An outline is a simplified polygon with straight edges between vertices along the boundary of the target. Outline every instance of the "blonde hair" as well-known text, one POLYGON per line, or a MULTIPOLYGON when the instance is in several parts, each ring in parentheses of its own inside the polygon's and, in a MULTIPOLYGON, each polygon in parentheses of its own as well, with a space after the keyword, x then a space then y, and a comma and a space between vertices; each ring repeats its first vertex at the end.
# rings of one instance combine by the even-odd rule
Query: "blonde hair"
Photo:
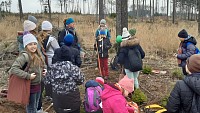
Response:
POLYGON ((43 67, 44 69, 45 62, 43 58, 41 53, 37 47, 37 50, 33 53, 32 53, 27 49, 27 45, 25 48, 25 49, 28 53, 31 59, 30 58, 31 62, 31 65, 43 67))
POLYGON ((39 44, 41 45, 42 49, 44 49, 43 44, 45 42, 43 42, 47 37, 47 36, 51 34, 48 34, 52 31, 47 30, 43 30, 39 32, 38 37, 39 44))

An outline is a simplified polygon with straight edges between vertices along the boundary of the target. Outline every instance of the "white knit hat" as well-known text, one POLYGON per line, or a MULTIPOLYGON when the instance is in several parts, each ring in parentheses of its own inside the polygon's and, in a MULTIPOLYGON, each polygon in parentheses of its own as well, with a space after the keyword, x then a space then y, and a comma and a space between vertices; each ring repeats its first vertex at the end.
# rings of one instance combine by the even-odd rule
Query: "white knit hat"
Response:
POLYGON ((24 31, 31 31, 35 29, 36 28, 36 24, 34 22, 27 20, 25 20, 24 23, 23 27, 24 25, 24 31))
POLYGON ((123 28, 122 36, 122 40, 126 40, 129 39, 130 35, 130 34, 126 27, 123 28))
POLYGON ((23 36, 23 41, 24 49, 29 43, 33 42, 36 42, 38 45, 38 42, 36 38, 33 34, 27 34, 23 36))
POLYGON ((101 19, 100 24, 106 24, 106 20, 105 19, 101 19))
POLYGON ((52 30, 52 28, 53 28, 51 23, 48 21, 43 21, 41 27, 42 30, 52 30))

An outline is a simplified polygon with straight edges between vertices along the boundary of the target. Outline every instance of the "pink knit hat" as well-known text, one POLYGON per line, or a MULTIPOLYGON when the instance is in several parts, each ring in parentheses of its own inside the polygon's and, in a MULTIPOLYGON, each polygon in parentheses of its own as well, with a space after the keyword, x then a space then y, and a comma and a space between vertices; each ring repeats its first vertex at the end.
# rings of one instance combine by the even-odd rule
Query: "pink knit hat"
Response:
POLYGON ((104 85, 104 79, 101 77, 96 77, 96 82, 101 83, 99 84, 104 85))
POLYGON ((133 86, 134 82, 133 79, 129 79, 128 76, 124 76, 124 78, 123 78, 119 81, 119 85, 130 93, 134 91, 134 87, 133 86))

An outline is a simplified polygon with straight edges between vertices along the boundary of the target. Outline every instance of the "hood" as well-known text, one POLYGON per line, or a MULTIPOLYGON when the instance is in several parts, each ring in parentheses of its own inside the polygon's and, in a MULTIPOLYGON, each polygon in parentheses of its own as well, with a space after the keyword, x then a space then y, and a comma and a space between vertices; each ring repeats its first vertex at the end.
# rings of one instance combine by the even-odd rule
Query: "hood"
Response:
POLYGON ((116 95, 122 95, 122 93, 118 90, 114 88, 107 84, 104 84, 104 89, 101 96, 102 100, 104 100, 108 99, 108 98, 113 96, 116 95))
POLYGON ((135 37, 132 37, 127 40, 124 40, 122 41, 120 46, 123 47, 127 47, 139 45, 140 40, 139 39, 135 37))
POLYGON ((197 43, 196 39, 192 36, 191 35, 189 39, 184 41, 185 42, 190 42, 194 44, 195 46, 197 43))
POLYGON ((71 61, 71 51, 69 47, 64 45, 62 46, 61 47, 61 48, 56 49, 54 54, 58 55, 57 56, 57 61, 71 61))
POLYGON ((190 75, 189 74, 186 78, 185 76, 184 82, 195 92, 199 95, 200 95, 200 73, 194 73, 190 75))

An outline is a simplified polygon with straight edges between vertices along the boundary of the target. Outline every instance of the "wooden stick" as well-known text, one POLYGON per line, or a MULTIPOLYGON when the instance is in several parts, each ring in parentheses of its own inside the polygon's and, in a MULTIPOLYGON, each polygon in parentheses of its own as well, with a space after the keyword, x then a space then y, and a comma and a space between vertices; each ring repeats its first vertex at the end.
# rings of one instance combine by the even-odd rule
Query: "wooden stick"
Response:
POLYGON ((44 111, 46 112, 48 110, 53 106, 53 103, 51 103, 44 111))

